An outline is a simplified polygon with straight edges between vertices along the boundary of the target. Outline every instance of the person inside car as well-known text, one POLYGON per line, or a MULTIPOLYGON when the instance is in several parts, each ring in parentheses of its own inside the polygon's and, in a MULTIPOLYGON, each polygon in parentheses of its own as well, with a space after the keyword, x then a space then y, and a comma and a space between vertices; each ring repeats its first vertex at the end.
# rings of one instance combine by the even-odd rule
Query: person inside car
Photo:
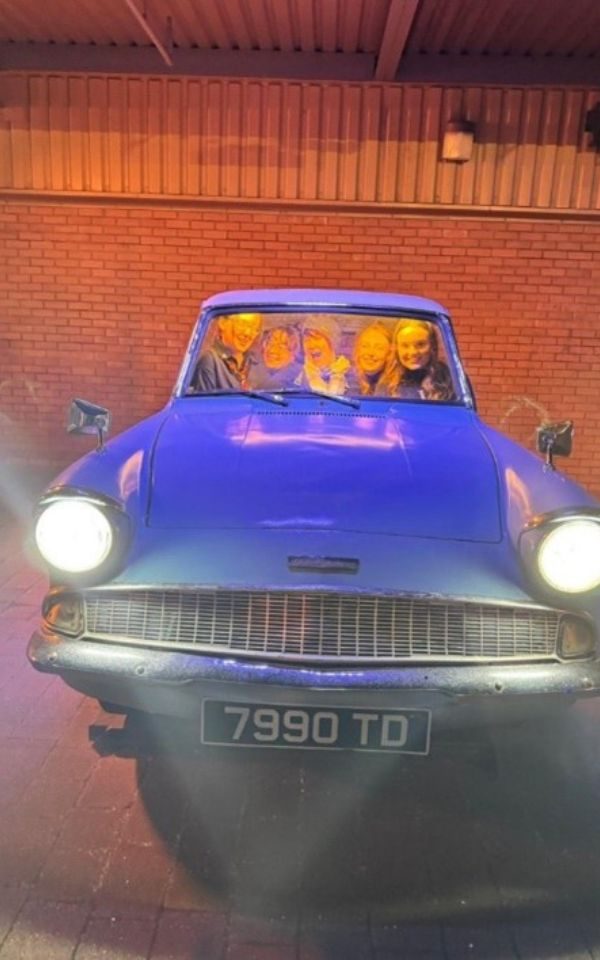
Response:
POLYGON ((260 360, 252 367, 251 376, 251 384, 254 388, 270 390, 291 387, 301 372, 302 366, 297 358, 299 346, 299 339, 296 331, 293 327, 282 325, 266 330, 260 342, 260 360))
POLYGON ((232 389, 233 390, 248 389, 250 369, 253 362, 250 352, 259 335, 262 325, 262 316, 257 313, 240 313, 220 317, 217 321, 217 337, 213 344, 199 359, 194 376, 192 385, 197 391, 204 392, 232 389))
POLYGON ((377 320, 362 329, 356 336, 353 353, 353 369, 349 378, 349 392, 364 395, 381 395, 387 392, 384 381, 384 373, 389 362, 392 350, 392 333, 389 327, 382 322, 377 320))
POLYGON ((390 362, 384 376, 387 392, 392 396, 397 396, 403 399, 419 399, 443 401, 456 399, 449 369, 444 361, 439 359, 439 349, 437 333, 433 324, 413 318, 400 318, 396 324, 393 334, 393 349, 390 362))
POLYGON ((343 395, 347 388, 346 374, 350 367, 350 362, 344 355, 336 355, 340 337, 339 327, 332 317, 316 317, 307 319, 302 326, 302 344, 304 356, 303 368, 295 384, 334 395, 343 395))

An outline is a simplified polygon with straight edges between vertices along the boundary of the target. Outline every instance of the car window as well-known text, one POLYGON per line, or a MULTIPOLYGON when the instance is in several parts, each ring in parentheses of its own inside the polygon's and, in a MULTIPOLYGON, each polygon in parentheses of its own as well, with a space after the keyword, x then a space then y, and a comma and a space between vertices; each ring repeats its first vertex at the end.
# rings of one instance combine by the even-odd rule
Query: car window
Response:
POLYGON ((458 394, 446 353, 443 338, 434 321, 412 316, 383 317, 375 314, 332 313, 319 311, 298 313, 245 311, 218 315, 213 318, 204 338, 191 380, 192 392, 310 390, 342 396, 395 398, 412 401, 455 402, 458 394))

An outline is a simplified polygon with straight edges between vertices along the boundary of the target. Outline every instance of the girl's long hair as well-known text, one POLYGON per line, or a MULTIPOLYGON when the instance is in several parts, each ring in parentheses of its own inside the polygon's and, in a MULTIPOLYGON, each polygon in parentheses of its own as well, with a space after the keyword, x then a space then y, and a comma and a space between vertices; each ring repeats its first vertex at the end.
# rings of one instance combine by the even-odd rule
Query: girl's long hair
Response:
POLYGON ((381 380, 390 396, 401 396, 402 386, 418 388, 424 399, 441 401, 454 399, 455 395, 448 365, 439 359, 438 335, 434 325, 426 321, 415 319, 405 318, 399 320, 395 325, 392 337, 392 349, 388 363, 381 380), (416 371, 408 370, 399 360, 396 344, 398 334, 408 326, 415 326, 427 332, 429 344, 429 359, 426 366, 416 371))
POLYGON ((361 330, 355 339, 353 350, 353 365, 357 380, 360 394, 365 395, 373 394, 377 388, 384 382, 385 373, 391 357, 393 349, 393 343, 392 334, 389 327, 385 325, 382 321, 376 320, 361 330), (358 358, 358 352, 360 340, 367 332, 376 332, 384 336, 388 344, 388 356, 382 369, 375 377, 369 378, 360 368, 358 358))

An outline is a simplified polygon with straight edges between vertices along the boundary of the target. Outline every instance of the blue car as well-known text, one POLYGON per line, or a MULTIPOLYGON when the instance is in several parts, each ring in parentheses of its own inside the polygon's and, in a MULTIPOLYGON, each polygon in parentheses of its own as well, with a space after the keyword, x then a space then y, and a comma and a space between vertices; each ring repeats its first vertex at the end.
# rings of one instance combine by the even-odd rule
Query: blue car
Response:
POLYGON ((29 661, 114 710, 180 718, 197 731, 198 743, 245 747, 340 749, 428 754, 437 725, 528 717, 600 692, 597 627, 600 620, 600 504, 556 469, 555 458, 571 452, 572 423, 541 423, 536 454, 527 451, 480 421, 446 309, 432 301, 411 296, 338 290, 279 289, 239 291, 213 296, 204 303, 171 398, 164 409, 108 442, 109 411, 84 400, 72 401, 69 430, 95 434, 98 447, 61 473, 36 507, 35 543, 51 575, 40 626, 29 642, 29 661))

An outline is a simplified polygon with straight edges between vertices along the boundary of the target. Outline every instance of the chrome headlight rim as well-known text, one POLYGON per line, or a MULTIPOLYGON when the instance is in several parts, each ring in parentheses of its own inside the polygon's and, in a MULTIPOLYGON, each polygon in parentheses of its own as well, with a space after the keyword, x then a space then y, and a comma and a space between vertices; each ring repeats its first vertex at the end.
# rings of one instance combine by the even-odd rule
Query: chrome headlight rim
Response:
POLYGON ((40 499, 34 511, 33 524, 35 546, 40 559, 49 571, 52 583, 57 584, 64 583, 85 586, 99 582, 115 574, 122 565, 131 534, 130 521, 122 505, 112 498, 91 491, 68 487, 60 487, 52 489, 40 499), (96 566, 83 570, 70 570, 54 564, 44 556, 37 543, 35 532, 38 523, 44 512, 54 503, 82 502, 97 508, 109 524, 111 536, 111 544, 106 556, 96 566))
POLYGON ((598 569, 596 575, 579 586, 569 585, 568 580, 553 579, 544 572, 544 552, 548 550, 550 540, 555 539, 559 530, 579 524, 583 524, 587 527, 593 525, 598 528, 599 543, 600 547, 600 509, 589 507, 582 507, 556 510, 536 517, 523 529, 519 538, 519 545, 522 558, 525 562, 529 573, 540 588, 554 596, 558 595, 576 601, 579 597, 582 601, 600 589, 600 549, 598 555, 598 569))
POLYGON ((600 507, 580 507, 560 508, 534 516, 524 527, 521 533, 521 536, 531 531, 545 529, 551 525, 555 525, 563 522, 567 520, 578 519, 590 519, 600 523, 600 507))

